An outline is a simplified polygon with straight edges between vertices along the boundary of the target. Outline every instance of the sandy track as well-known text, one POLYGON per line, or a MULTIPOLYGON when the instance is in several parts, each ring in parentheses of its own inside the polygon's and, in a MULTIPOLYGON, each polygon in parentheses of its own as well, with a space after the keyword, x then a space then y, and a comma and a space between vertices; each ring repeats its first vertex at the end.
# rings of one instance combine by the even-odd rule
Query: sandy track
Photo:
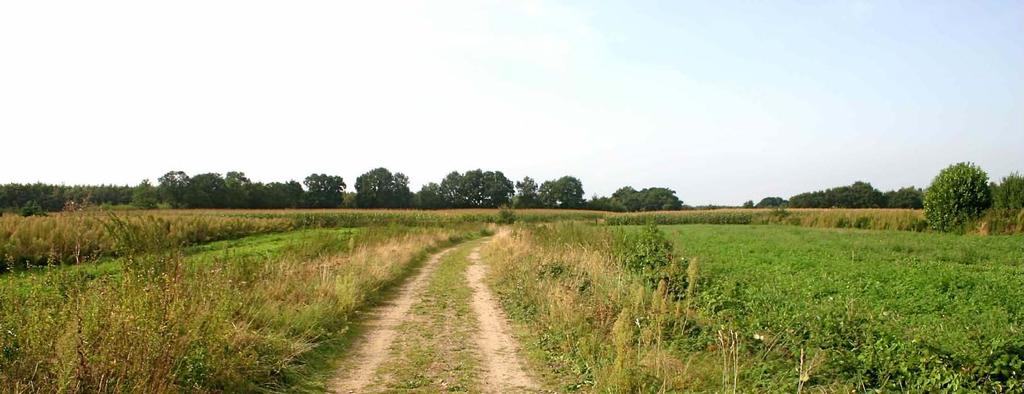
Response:
POLYGON ((376 308, 370 313, 372 317, 365 327, 367 334, 356 346, 350 362, 353 368, 342 370, 329 385, 329 390, 334 393, 353 393, 362 392, 372 381, 379 366, 388 358, 388 351, 395 338, 397 327, 410 316, 410 307, 420 299, 431 276, 438 266, 443 256, 455 248, 449 248, 433 255, 423 266, 413 279, 402 286, 394 299, 376 308))
POLYGON ((478 246, 468 255, 471 263, 465 275, 473 292, 471 306, 478 320, 480 330, 475 339, 482 356, 484 375, 481 379, 484 391, 494 393, 527 392, 539 391, 539 386, 534 378, 527 373, 519 356, 519 347, 515 339, 511 336, 506 318, 497 301, 484 281, 487 268, 481 260, 478 246))

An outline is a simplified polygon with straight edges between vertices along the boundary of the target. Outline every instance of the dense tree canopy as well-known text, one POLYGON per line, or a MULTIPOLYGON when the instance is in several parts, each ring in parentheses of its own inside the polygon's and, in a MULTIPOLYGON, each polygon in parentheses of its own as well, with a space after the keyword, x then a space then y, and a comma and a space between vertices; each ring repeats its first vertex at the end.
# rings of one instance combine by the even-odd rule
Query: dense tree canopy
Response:
POLYGON ((882 192, 874 188, 870 183, 858 181, 851 185, 837 187, 825 190, 799 194, 790 198, 789 206, 795 208, 881 208, 886 206, 885 196, 882 192))
POLYGON ((786 206, 789 202, 781 197, 765 197, 759 202, 755 205, 752 205, 752 207, 761 208, 775 208, 782 207, 786 206))
POLYGON ((550 208, 574 208, 576 209, 585 207, 584 192, 582 186, 582 182, 577 178, 570 176, 564 176, 556 180, 551 180, 543 182, 539 188, 538 197, 543 207, 550 208))
POLYGON ((612 208, 617 208, 621 207, 623 210, 631 212, 642 211, 681 210, 683 206, 683 202, 676 196, 676 192, 670 189, 658 187, 646 188, 639 191, 627 186, 619 189, 612 195, 610 204, 612 208))
POLYGON ((517 191, 515 197, 515 206, 521 208, 537 208, 541 206, 541 203, 539 197, 539 187, 535 180, 528 176, 521 181, 516 182, 515 186, 517 191))
POLYGON ((362 175, 357 178, 355 186, 357 192, 356 197, 356 203, 359 208, 410 208, 412 201, 412 194, 408 186, 409 182, 408 178, 402 173, 392 173, 384 168, 377 168, 362 175))
POLYGON ((336 208, 341 206, 343 201, 343 196, 346 186, 342 177, 323 174, 310 174, 303 182, 306 187, 305 206, 312 208, 336 208))

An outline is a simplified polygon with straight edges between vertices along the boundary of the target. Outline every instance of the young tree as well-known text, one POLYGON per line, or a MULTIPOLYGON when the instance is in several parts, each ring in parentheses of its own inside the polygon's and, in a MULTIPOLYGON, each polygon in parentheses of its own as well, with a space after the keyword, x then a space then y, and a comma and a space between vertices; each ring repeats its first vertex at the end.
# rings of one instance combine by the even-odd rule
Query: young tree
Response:
POLYGON ((1024 176, 1015 172, 1003 178, 1000 183, 992 188, 993 194, 993 207, 1001 209, 1024 209, 1024 176))
POLYGON ((988 184, 988 176, 982 169, 972 163, 962 162, 950 166, 942 170, 934 179, 925 193, 924 200, 925 214, 929 224, 933 228, 940 231, 950 231, 960 227, 969 221, 978 217, 992 204, 991 190, 988 184))
POLYGON ((133 191, 131 204, 136 208, 145 209, 153 209, 157 207, 158 203, 158 194, 156 188, 152 185, 148 179, 144 179, 133 191))

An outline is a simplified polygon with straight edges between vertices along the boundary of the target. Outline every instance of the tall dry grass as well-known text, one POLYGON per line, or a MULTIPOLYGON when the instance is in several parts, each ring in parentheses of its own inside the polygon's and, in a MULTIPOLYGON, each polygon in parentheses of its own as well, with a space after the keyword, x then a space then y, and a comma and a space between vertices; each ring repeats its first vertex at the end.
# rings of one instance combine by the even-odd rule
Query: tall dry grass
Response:
POLYGON ((191 215, 111 214, 92 212, 74 212, 41 217, 23 217, 7 215, 0 217, 0 272, 4 267, 29 265, 78 263, 102 256, 114 255, 126 249, 153 251, 166 248, 235 238, 256 234, 287 231, 296 228, 294 222, 285 218, 248 218, 211 215, 191 215), (115 233, 121 233, 124 237, 117 237, 115 233))
POLYGON ((192 264, 175 253, 145 254, 126 258, 123 273, 91 279, 69 270, 54 270, 26 278, 33 282, 0 288, 0 392, 140 392, 223 391, 242 392, 262 390, 287 391, 294 384, 309 377, 318 352, 337 345, 351 325, 356 310, 374 300, 385 287, 401 279, 433 250, 477 233, 479 228, 393 228, 367 229, 348 239, 326 239, 306 245, 294 245, 292 250, 279 256, 219 260, 209 264, 192 264), (336 243, 333 253, 310 257, 310 253, 321 253, 323 243, 336 243))
MULTIPOLYGON (((492 280, 505 308, 513 319, 522 323, 530 334, 526 343, 546 369, 552 369, 555 375, 571 377, 560 383, 564 389, 600 392, 671 392, 706 387, 718 377, 715 360, 681 359, 664 340, 694 328, 685 301, 669 296, 664 282, 652 289, 640 279, 623 271, 611 253, 612 235, 606 228, 555 224, 545 228, 520 228, 498 235, 483 251, 492 268, 492 280)), ((692 265, 688 274, 690 283, 697 283, 697 265, 692 265)))

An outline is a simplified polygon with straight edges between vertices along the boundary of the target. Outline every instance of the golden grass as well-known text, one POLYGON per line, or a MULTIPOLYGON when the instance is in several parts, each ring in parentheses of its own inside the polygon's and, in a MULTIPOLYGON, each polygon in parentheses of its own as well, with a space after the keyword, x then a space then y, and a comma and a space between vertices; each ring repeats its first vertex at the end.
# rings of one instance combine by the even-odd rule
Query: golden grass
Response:
POLYGON ((373 301, 383 288, 402 279, 429 251, 480 230, 467 228, 395 229, 362 230, 341 252, 309 259, 295 253, 238 260, 228 259, 209 264, 189 264, 179 256, 151 256, 127 261, 122 274, 87 280, 66 270, 52 270, 31 277, 32 286, 0 286, 0 388, 0 392, 146 392, 287 390, 308 363, 308 358, 345 334, 356 310, 373 301))

